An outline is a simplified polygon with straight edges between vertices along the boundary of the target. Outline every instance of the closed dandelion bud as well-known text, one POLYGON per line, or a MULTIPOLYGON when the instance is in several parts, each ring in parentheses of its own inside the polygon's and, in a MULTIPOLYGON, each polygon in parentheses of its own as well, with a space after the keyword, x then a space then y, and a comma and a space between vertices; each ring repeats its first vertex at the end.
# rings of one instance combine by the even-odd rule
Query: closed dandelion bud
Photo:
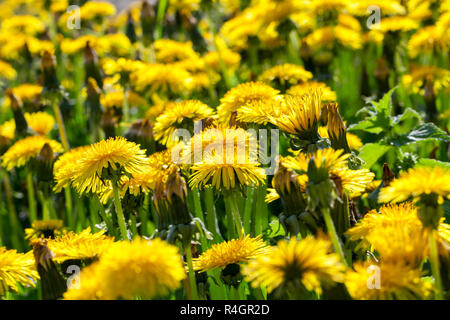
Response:
POLYGON ((62 297, 63 293, 67 290, 66 282, 60 273, 57 266, 53 261, 55 254, 48 248, 47 244, 47 240, 43 240, 39 239, 34 241, 32 243, 36 269, 39 274, 41 282, 42 299, 47 300, 54 300, 62 297))
POLYGON ((425 228, 430 228, 435 230, 438 228, 441 219, 443 215, 443 210, 441 205, 443 201, 439 195, 431 193, 432 194, 422 194, 420 197, 420 204, 418 212, 418 217, 422 222, 425 228))
POLYGON ((171 224, 172 219, 171 219, 166 199, 165 198, 165 181, 160 177, 156 183, 154 192, 152 196, 152 201, 153 201, 157 218, 157 230, 161 233, 168 229, 171 224))
POLYGON ((335 194, 333 184, 329 179, 329 173, 327 168, 318 168, 315 163, 313 159, 310 159, 308 166, 307 174, 309 180, 306 186, 306 192, 310 201, 309 206, 311 210, 315 210, 318 208, 324 208, 333 207, 334 203, 335 194))
POLYGON ((129 39, 131 43, 135 43, 137 40, 137 36, 135 30, 135 26, 134 21, 132 17, 131 12, 129 12, 128 15, 126 26, 126 35, 129 39))
POLYGON ((146 150, 147 156, 155 152, 155 142, 153 132, 153 122, 149 119, 139 119, 134 121, 129 129, 125 134, 125 138, 130 141, 132 141, 141 146, 141 148, 146 150))
POLYGON ((88 110, 90 121, 89 121, 91 129, 97 126, 100 122, 103 110, 100 102, 101 90, 97 84, 96 80, 93 78, 89 78, 88 81, 87 90, 86 109, 88 110))
POLYGON ((395 175, 393 171, 392 171, 387 163, 384 163, 382 169, 382 179, 385 187, 389 186, 391 182, 395 179, 395 175))
POLYGON ((144 40, 144 43, 148 43, 152 41, 153 41, 153 34, 156 22, 155 17, 154 6, 150 5, 148 1, 144 1, 142 2, 140 19, 141 22, 142 32, 144 40))
POLYGON ((115 129, 116 131, 116 120, 114 114, 114 110, 112 109, 108 109, 107 111, 103 113, 101 120, 101 126, 103 130, 105 135, 105 139, 116 136, 115 129))
POLYGON ((424 95, 426 106, 427 119, 430 121, 434 122, 436 121, 438 117, 438 113, 436 105, 436 95, 434 89, 434 84, 433 80, 429 75, 426 79, 424 89, 424 95))
POLYGON ((95 51, 90 45, 90 41, 87 41, 86 44, 84 51, 85 78, 86 85, 88 85, 88 79, 92 77, 93 78, 95 79, 97 83, 100 88, 103 88, 103 79, 100 67, 99 65, 97 53, 95 51))
POLYGON ((295 24, 291 19, 287 18, 280 22, 276 29, 277 32, 287 39, 288 38, 290 33, 292 30, 296 30, 297 28, 295 24))
POLYGON ((232 286, 236 288, 238 288, 243 278, 240 265, 236 263, 231 263, 233 264, 229 264, 221 271, 220 278, 223 283, 228 286, 232 286))
POLYGON ((385 59, 384 58, 380 58, 376 60, 376 67, 374 71, 374 75, 377 81, 378 85, 379 92, 379 96, 381 96, 386 92, 388 92, 389 88, 389 68, 387 63, 385 59))
POLYGON ((327 107, 328 121, 328 125, 327 129, 331 144, 332 148, 337 149, 343 149, 346 153, 350 153, 350 149, 347 141, 345 125, 338 111, 338 103, 330 103, 327 107))
POLYGON ((280 165, 278 172, 274 176, 272 183, 275 189, 280 196, 282 202, 284 214, 288 217, 292 215, 296 215, 303 211, 306 207, 306 202, 303 195, 304 190, 304 186, 300 185, 298 180, 298 176, 295 172, 284 167, 280 165))
POLYGON ((18 137, 25 137, 27 134, 28 129, 28 125, 24 116, 22 109, 22 102, 19 97, 16 96, 13 92, 13 91, 8 89, 7 91, 6 89, 6 94, 10 100, 11 108, 12 109, 15 122, 15 136, 18 137))
POLYGON ((37 179, 40 189, 46 195, 50 195, 51 189, 53 182, 53 173, 54 153, 49 143, 45 143, 39 154, 36 158, 36 165, 37 179))
POLYGON ((41 62, 41 69, 43 77, 43 90, 51 92, 59 90, 60 86, 59 80, 58 80, 56 72, 56 57, 49 51, 44 51, 41 62))
POLYGON ((26 41, 25 43, 22 50, 22 58, 23 56, 27 64, 31 64, 33 62, 33 58, 31 53, 29 49, 28 43, 26 41))
POLYGON ((172 216, 175 217, 174 224, 186 224, 191 222, 192 218, 191 214, 189 212, 186 201, 187 193, 186 183, 184 178, 181 175, 178 168, 174 167, 174 170, 168 175, 166 183, 166 195, 168 202, 169 206, 169 210, 172 210, 173 212, 172 216))

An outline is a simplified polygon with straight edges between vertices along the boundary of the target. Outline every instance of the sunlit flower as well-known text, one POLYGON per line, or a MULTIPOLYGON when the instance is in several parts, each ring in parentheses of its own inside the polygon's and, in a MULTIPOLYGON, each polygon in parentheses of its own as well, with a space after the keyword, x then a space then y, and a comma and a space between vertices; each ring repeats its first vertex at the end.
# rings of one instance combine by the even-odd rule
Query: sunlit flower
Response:
POLYGON ((55 122, 53 116, 47 113, 43 112, 37 112, 33 113, 25 113, 24 115, 26 120, 29 127, 31 127, 36 134, 45 136, 46 135, 53 129, 55 122))
POLYGON ((269 293, 280 287, 288 288, 295 286, 303 285, 309 291, 314 291, 320 294, 323 286, 331 285, 336 282, 341 282, 344 280, 343 273, 345 267, 340 262, 337 253, 332 253, 331 242, 323 237, 316 238, 308 236, 300 241, 293 237, 290 241, 282 240, 267 254, 258 256, 250 261, 243 271, 247 281, 250 281, 253 287, 266 286, 269 293))
POLYGON ((286 94, 297 96, 302 96, 302 95, 310 93, 312 91, 316 91, 321 90, 322 94, 322 100, 325 101, 336 101, 336 93, 333 91, 324 82, 309 81, 304 83, 293 86, 285 92, 288 93, 286 94))
MULTIPOLYGON (((363 144, 360 138, 354 134, 347 132, 346 135, 347 141, 350 148, 350 149, 359 151, 363 144)), ((327 127, 319 127, 318 130, 320 136, 324 138, 329 138, 329 133, 328 135, 327 127)))
POLYGON ((0 60, 0 77, 3 78, 10 80, 14 79, 17 75, 17 73, 13 67, 8 63, 0 60))
POLYGON ((65 300, 84 300, 99 299, 103 300, 124 299, 133 299, 137 297, 148 299, 163 297, 171 291, 179 287, 181 282, 186 276, 181 257, 177 247, 157 238, 151 241, 136 237, 132 242, 124 241, 116 242, 103 254, 98 262, 94 263, 83 269, 80 275, 82 280, 80 289, 74 288, 68 290, 64 295, 65 300))
POLYGON ((25 229, 26 237, 24 238, 31 240, 42 238, 53 238, 61 233, 63 229, 63 220, 37 220, 32 223, 32 227, 25 229))
POLYGON ((7 150, 7 151, 2 157, 2 166, 9 170, 13 169, 15 167, 20 167, 28 163, 31 159, 36 157, 40 152, 42 148, 46 143, 49 144, 54 152, 62 152, 63 149, 60 143, 54 140, 49 139, 43 136, 30 136, 17 141, 7 150))
POLYGON ((348 271, 346 275, 345 284, 350 294, 354 299, 371 300, 410 300, 425 299, 430 296, 432 288, 432 284, 421 278, 421 273, 420 269, 415 268, 399 263, 384 263, 376 264, 369 262, 358 262, 354 264, 354 271, 348 271))
POLYGON ((296 84, 308 81, 313 77, 312 73, 306 70, 302 67, 298 65, 290 64, 285 64, 281 65, 275 66, 263 72, 259 79, 268 82, 276 80, 283 84, 295 85, 296 84))
POLYGON ((194 266, 194 270, 198 270, 201 272, 218 268, 224 269, 227 265, 247 262, 249 259, 254 258, 260 255, 268 253, 268 248, 261 235, 255 238, 252 238, 248 235, 239 239, 235 239, 217 244, 213 244, 210 248, 193 261, 194 266))
POLYGON ((15 250, 8 250, 4 247, 0 247, 0 296, 4 296, 6 291, 11 290, 18 292, 18 284, 26 286, 35 287, 37 279, 39 279, 39 275, 35 269, 35 263, 32 251, 25 253, 19 253, 15 250))
POLYGON ((99 259, 100 256, 111 246, 114 241, 112 237, 105 236, 103 230, 96 233, 91 233, 90 226, 88 228, 78 233, 71 231, 48 241, 47 243, 48 247, 56 256, 52 259, 56 262, 61 263, 67 260, 83 260, 92 262, 99 259))

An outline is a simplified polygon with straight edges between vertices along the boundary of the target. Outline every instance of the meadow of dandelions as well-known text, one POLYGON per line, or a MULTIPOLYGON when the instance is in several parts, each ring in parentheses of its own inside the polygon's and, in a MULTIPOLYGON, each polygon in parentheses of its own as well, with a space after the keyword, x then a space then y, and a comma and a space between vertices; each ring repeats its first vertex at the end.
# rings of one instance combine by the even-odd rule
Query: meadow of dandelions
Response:
POLYGON ((122 11, 107 2, 75 0, 0 1, 0 299, 187 299, 191 300, 356 299, 450 299, 450 148, 450 1, 345 0, 188 0, 130 1, 122 11))

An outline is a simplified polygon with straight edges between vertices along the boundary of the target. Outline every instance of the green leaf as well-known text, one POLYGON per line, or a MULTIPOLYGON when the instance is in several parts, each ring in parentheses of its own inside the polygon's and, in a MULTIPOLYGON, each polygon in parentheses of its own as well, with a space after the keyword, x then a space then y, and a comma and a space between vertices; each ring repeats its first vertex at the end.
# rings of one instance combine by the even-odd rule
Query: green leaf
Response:
POLYGON ((404 121, 408 119, 414 119, 412 118, 419 119, 420 121, 421 117, 420 114, 416 111, 411 108, 406 108, 403 114, 397 116, 393 118, 394 125, 402 121, 404 121))
POLYGON ((423 158, 421 159, 419 159, 416 165, 417 166, 431 166, 429 167, 439 166, 445 168, 450 168, 450 163, 448 162, 444 162, 433 159, 423 158))
POLYGON ((442 130, 432 123, 425 123, 417 126, 411 131, 404 135, 399 136, 392 140, 392 144, 396 146, 402 146, 408 144, 426 140, 438 140, 443 141, 450 142, 450 137, 442 130))
POLYGON ((378 143, 368 143, 363 146, 360 151, 359 156, 360 158, 364 160, 365 164, 362 166, 365 168, 370 169, 378 160, 381 157, 391 148, 391 146, 385 145, 378 143))
POLYGON ((357 130, 362 130, 371 133, 378 134, 382 132, 386 129, 391 127, 393 120, 390 115, 392 107, 392 101, 391 99, 393 91, 397 88, 392 88, 389 92, 385 94, 381 100, 377 102, 371 100, 372 107, 367 107, 362 110, 370 115, 363 120, 356 124, 349 127, 348 130, 352 131, 357 130))

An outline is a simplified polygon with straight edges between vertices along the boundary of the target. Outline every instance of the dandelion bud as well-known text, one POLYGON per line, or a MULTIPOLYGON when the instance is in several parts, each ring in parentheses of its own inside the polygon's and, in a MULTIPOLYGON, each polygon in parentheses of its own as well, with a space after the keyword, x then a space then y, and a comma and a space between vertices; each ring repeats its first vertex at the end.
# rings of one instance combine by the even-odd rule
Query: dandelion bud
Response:
POLYGON ((441 205, 442 200, 441 200, 439 195, 431 193, 432 194, 422 194, 420 197, 420 204, 418 212, 418 217, 422 222, 424 227, 432 229, 437 230, 441 219, 443 215, 443 209, 441 205))
POLYGON ((147 156, 155 152, 155 142, 153 134, 153 122, 149 119, 139 119, 134 121, 129 129, 125 134, 125 138, 130 141, 132 141, 140 145, 142 149, 146 150, 147 156))
POLYGON ((49 249, 47 245, 47 241, 39 239, 32 242, 33 252, 35 259, 36 268, 39 274, 41 281, 42 299, 47 300, 54 300, 62 297, 63 293, 67 290, 66 282, 62 276, 59 272, 57 267, 53 260, 55 254, 49 249))
POLYGON ((115 130, 116 128, 116 120, 114 114, 114 110, 112 109, 107 109, 103 114, 101 120, 101 126, 103 130, 105 135, 105 139, 116 136, 115 130))
POLYGON ((153 34, 156 21, 155 22, 155 17, 154 6, 150 5, 148 1, 144 1, 142 2, 140 19, 141 20, 142 32, 144 40, 144 43, 149 43, 153 41, 153 34))
POLYGON ((103 78, 101 72, 100 66, 99 65, 97 53, 95 51, 90 45, 90 41, 87 41, 86 44, 84 51, 84 63, 86 72, 85 77, 85 81, 87 86, 88 84, 88 79, 91 77, 95 79, 97 83, 100 88, 103 88, 103 78))
POLYGON ((186 224, 191 222, 192 218, 191 214, 189 212, 186 201, 187 195, 187 191, 185 179, 182 177, 178 168, 174 167, 174 168, 167 178, 166 185, 166 195, 168 202, 170 210, 173 210, 174 215, 172 215, 175 219, 174 224, 186 224))
POLYGON ((382 179, 384 184, 384 188, 385 187, 389 186, 392 181, 394 180, 395 176, 394 172, 392 171, 387 163, 384 163, 382 169, 382 174, 383 172, 382 179))
POLYGON ((434 89, 434 83, 432 77, 428 76, 425 81, 424 91, 424 95, 426 106, 427 116, 428 120, 434 122, 436 121, 438 117, 438 113, 436 105, 436 95, 434 89))
POLYGON ((100 123, 102 115, 103 110, 100 102, 101 90, 98 86, 96 80, 92 78, 89 78, 87 88, 87 98, 85 104, 87 110, 89 115, 89 125, 91 130, 97 133, 97 128, 100 123))
POLYGON ((56 72, 56 57, 49 51, 44 51, 41 62, 41 69, 43 76, 43 84, 44 90, 49 91, 55 91, 59 89, 60 85, 56 72))
POLYGON ((135 43, 137 40, 137 36, 135 30, 135 26, 134 21, 132 17, 131 12, 129 12, 128 15, 126 26, 126 35, 129 39, 131 43, 135 43))
POLYGON ((22 102, 19 97, 14 94, 12 90, 8 89, 7 91, 6 89, 6 94, 10 100, 11 108, 12 109, 15 122, 15 135, 18 137, 23 137, 27 135, 28 126, 22 110, 22 106, 23 106, 22 102))
POLYGON ((296 215, 304 211, 306 207, 306 203, 303 194, 305 190, 305 186, 300 184, 298 179, 298 175, 293 171, 288 169, 281 165, 280 165, 279 169, 272 179, 272 184, 279 195, 282 201, 283 209, 284 214, 288 217, 292 215, 296 215))
POLYGON ((49 143, 45 143, 43 147, 40 152, 36 158, 36 165, 37 179, 40 189, 46 196, 50 194, 53 181, 53 173, 54 153, 49 143))
POLYGON ((327 129, 331 144, 334 149, 344 149, 345 153, 350 153, 350 149, 347 141, 345 125, 338 111, 338 103, 331 103, 327 105, 328 121, 328 125, 327 129))
POLYGON ((387 62, 384 58, 380 58, 376 60, 376 67, 374 71, 374 75, 376 79, 378 84, 379 94, 380 96, 389 90, 389 68, 387 62))

